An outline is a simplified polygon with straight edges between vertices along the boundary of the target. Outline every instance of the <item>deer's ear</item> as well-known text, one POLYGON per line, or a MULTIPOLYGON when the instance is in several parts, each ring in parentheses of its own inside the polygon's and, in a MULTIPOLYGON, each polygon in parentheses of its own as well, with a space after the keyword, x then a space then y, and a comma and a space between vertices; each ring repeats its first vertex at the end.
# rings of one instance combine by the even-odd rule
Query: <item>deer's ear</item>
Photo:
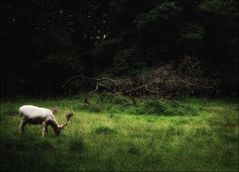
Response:
POLYGON ((51 110, 54 116, 55 115, 59 112, 59 109, 58 108, 55 108, 51 109, 51 110))

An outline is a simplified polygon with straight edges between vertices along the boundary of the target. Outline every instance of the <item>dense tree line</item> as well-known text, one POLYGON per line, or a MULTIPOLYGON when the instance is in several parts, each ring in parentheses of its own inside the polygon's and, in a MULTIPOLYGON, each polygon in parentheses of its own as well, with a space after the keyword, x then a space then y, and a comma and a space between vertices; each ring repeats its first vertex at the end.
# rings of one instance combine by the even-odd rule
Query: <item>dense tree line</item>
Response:
MULTIPOLYGON (((176 62, 187 56, 198 58, 203 65, 204 74, 220 81, 218 88, 224 93, 237 92, 238 82, 238 3, 234 0, 150 0, 142 0, 82 1, 71 1, 30 0, 32 1, 1 1, 1 95, 5 96, 22 94, 27 95, 56 95, 63 94, 62 84, 71 76, 77 74, 88 76, 99 76, 105 74, 117 77, 133 77, 161 64, 176 62)), ((76 81, 70 85, 73 91, 78 91, 88 87, 87 83, 80 83, 76 81)))

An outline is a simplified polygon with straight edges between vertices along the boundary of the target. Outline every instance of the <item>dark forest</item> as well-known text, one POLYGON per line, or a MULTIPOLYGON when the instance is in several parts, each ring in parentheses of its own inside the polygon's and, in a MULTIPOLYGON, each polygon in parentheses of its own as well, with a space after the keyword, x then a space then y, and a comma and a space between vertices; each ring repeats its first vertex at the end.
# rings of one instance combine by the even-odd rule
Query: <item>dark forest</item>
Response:
POLYGON ((80 77, 73 80, 65 87, 61 87, 71 76, 78 75, 93 77, 107 76, 113 78, 137 78, 137 76, 147 74, 147 72, 164 64, 176 64, 186 58, 196 59, 200 64, 200 69, 204 76, 218 82, 214 89, 209 91, 211 95, 238 95, 238 89, 238 2, 233 0, 188 0, 176 1, 170 0, 134 1, 130 0, 96 1, 54 1, 34 0, 25 2, 15 1, 1 1, 1 95, 5 97, 18 95, 39 96, 53 96, 67 94, 76 94, 82 90, 94 89, 94 86, 80 77))

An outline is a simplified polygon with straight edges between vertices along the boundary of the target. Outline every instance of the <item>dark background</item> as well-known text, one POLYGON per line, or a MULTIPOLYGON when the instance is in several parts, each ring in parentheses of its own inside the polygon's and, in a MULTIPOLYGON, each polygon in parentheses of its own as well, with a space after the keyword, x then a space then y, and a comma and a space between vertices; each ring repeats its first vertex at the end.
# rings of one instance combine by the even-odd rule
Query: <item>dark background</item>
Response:
POLYGON ((136 1, 130 0, 95 1, 60 1, 34 0, 25 2, 17 1, 1 1, 1 97, 19 96, 54 96, 63 95, 66 89, 71 89, 73 94, 90 88, 86 85, 71 84, 71 88, 61 88, 66 79, 76 74, 80 74, 88 76, 98 76, 106 73, 116 77, 132 77, 146 69, 156 66, 162 63, 170 63, 186 56, 197 57, 204 65, 204 73, 214 79, 220 81, 215 92, 224 95, 236 95, 238 91, 238 20, 239 14, 237 1, 231 0, 153 0, 136 1))

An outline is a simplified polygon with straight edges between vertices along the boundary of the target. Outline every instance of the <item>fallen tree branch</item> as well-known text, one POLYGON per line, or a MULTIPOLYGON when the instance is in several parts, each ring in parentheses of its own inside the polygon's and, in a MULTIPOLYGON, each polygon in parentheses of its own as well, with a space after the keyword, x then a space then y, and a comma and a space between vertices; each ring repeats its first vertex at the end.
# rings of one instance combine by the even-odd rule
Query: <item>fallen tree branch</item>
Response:
MULTIPOLYGON (((176 96, 181 95, 189 95, 193 94, 207 90, 213 89, 215 85, 208 77, 203 76, 203 72, 199 66, 200 62, 196 60, 186 57, 182 62, 173 64, 164 64, 153 69, 148 72, 137 75, 133 78, 112 78, 107 75, 99 78, 95 77, 90 77, 79 74, 73 76, 69 78, 64 82, 63 87, 64 87, 74 80, 80 78, 85 81, 91 83, 91 85, 95 85, 95 89, 88 94, 85 98, 85 103, 89 105, 89 100, 92 95, 97 91, 104 90, 110 92, 114 95, 122 95, 127 96, 131 99, 133 104, 136 104, 134 97, 148 95, 161 96, 169 100, 176 96)), ((177 103, 172 102, 173 104, 177 103)))

